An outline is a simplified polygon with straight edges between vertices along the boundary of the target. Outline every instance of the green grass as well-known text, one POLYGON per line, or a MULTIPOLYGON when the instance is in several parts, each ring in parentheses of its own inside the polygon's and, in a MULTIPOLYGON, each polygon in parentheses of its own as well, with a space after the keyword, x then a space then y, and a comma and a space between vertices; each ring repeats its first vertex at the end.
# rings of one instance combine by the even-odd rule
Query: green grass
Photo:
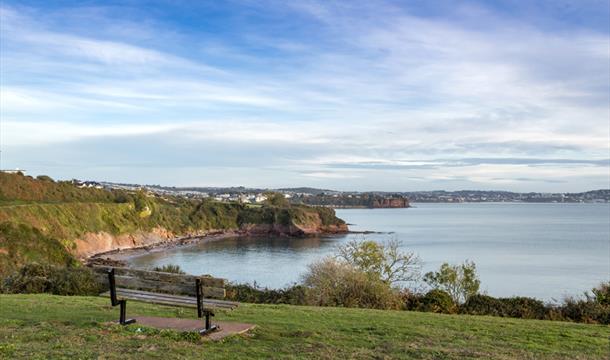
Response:
MULTIPOLYGON (((216 314, 219 320, 255 323, 258 327, 249 334, 228 338, 220 342, 202 341, 196 336, 140 328, 137 324, 124 327, 105 323, 118 317, 118 308, 109 307, 109 299, 96 297, 68 297, 45 295, 0 295, 0 358, 133 359, 155 358, 232 359, 270 358, 285 359, 333 359, 337 358, 372 359, 412 358, 423 359, 493 358, 498 359, 606 359, 608 355, 610 330, 608 326, 474 316, 443 315, 427 313, 334 308, 300 307, 284 305, 259 305, 243 304, 235 311, 216 314)), ((195 310, 157 306, 130 301, 128 305, 128 315, 145 315, 172 317, 194 317, 195 310)))

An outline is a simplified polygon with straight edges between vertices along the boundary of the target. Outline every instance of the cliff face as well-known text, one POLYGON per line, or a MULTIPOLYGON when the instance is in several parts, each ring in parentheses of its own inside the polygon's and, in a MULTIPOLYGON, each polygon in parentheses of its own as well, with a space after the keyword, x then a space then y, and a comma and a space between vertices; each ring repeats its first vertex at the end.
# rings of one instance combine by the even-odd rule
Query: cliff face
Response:
POLYGON ((278 213, 269 223, 242 223, 238 228, 193 231, 195 232, 176 234, 162 227, 155 228, 150 231, 138 231, 131 233, 118 235, 105 232, 87 233, 75 240, 71 253, 78 258, 87 258, 96 254, 112 251, 175 243, 185 238, 197 236, 203 236, 209 233, 226 232, 233 232, 237 235, 252 235, 257 236, 268 235, 291 236, 304 236, 343 233, 348 231, 348 226, 342 221, 322 216, 329 213, 329 209, 300 209, 290 216, 282 216, 278 213))
POLYGON ((193 232, 179 236, 163 228, 156 228, 151 231, 138 231, 134 233, 117 235, 106 232, 86 233, 74 241, 70 253, 79 259, 85 259, 97 254, 118 250, 122 250, 177 243, 188 237, 203 236, 210 233, 227 232, 233 232, 237 235, 248 235, 259 236, 266 235, 289 236, 307 236, 314 235, 344 233, 348 231, 348 226, 344 224, 323 225, 318 217, 318 221, 305 224, 291 224, 287 225, 277 224, 244 224, 238 229, 229 229, 193 232))
POLYGON ((78 258, 86 258, 96 254, 116 250, 121 250, 148 246, 171 242, 176 238, 174 234, 162 228, 156 228, 149 232, 139 231, 132 234, 127 234, 115 235, 107 232, 87 233, 75 240, 71 253, 78 258))

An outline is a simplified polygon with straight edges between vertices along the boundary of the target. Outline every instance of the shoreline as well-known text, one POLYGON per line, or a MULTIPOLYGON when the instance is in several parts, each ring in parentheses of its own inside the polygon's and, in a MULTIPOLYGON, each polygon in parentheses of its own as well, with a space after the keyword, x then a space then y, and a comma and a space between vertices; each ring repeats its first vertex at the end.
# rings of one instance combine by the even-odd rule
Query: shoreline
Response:
POLYGON ((230 230, 226 231, 216 232, 203 235, 191 236, 177 237, 169 241, 165 241, 138 247, 123 249, 116 249, 95 254, 80 260, 86 265, 108 265, 112 266, 121 265, 127 266, 130 259, 137 256, 145 254, 154 253, 183 246, 187 246, 224 240, 230 238, 255 237, 268 237, 303 238, 314 236, 324 237, 328 237, 353 234, 361 234, 382 233, 384 232, 366 231, 350 231, 339 233, 328 232, 314 235, 294 236, 282 234, 259 234, 241 231, 230 230))
POLYGON ((122 263, 126 264, 129 259, 142 254, 159 252, 168 249, 200 243, 204 243, 222 240, 229 238, 247 236, 246 234, 235 231, 223 231, 203 235, 178 237, 171 240, 142 246, 125 249, 116 249, 95 254, 81 260, 87 265, 93 265, 107 263, 122 263))

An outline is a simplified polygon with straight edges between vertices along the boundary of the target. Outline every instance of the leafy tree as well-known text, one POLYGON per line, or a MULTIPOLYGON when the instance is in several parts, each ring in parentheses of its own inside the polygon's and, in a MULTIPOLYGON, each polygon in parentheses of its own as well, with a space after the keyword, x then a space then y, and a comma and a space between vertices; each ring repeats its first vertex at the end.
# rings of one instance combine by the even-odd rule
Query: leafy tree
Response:
POLYGON ((395 285, 402 282, 410 282, 418 280, 420 275, 421 262, 418 256, 411 252, 401 252, 400 247, 401 243, 398 240, 394 239, 384 243, 379 243, 369 240, 359 241, 353 240, 339 247, 338 252, 338 258, 373 277, 382 281, 388 284, 395 285))
POLYGON ((263 195, 265 195, 267 199, 265 201, 266 204, 269 205, 281 207, 287 207, 290 205, 288 200, 285 198, 283 194, 275 192, 267 192, 263 195))
POLYGON ((425 274, 424 281, 433 288, 443 290, 450 294, 456 304, 461 304, 466 301, 473 295, 477 294, 480 286, 480 281, 476 272, 476 266, 474 262, 466 261, 459 265, 451 265, 447 263, 443 263, 438 272, 429 272, 425 274))

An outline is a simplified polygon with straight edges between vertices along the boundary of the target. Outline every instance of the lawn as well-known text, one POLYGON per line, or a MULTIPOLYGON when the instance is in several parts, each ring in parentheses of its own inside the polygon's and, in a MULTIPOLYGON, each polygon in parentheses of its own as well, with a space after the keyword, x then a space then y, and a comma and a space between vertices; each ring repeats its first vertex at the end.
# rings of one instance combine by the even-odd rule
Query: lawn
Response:
MULTIPOLYGON (((192 358, 203 359, 247 359, 260 358, 291 359, 389 359, 400 358, 427 359, 488 358, 501 359, 608 359, 610 329, 608 326, 476 316, 464 316, 398 311, 386 311, 355 309, 243 304, 235 311, 217 314, 219 320, 247 322, 257 324, 257 328, 247 335, 235 336, 219 342, 204 341, 194 335, 140 328, 137 324, 123 327, 106 323, 118 317, 118 308, 110 307, 108 299, 95 297, 72 297, 45 295, 0 295, 0 358, 131 359, 157 358, 162 359, 192 358)), ((194 317, 195 310, 158 306, 130 301, 128 305, 128 315, 148 315, 172 317, 194 317)))

